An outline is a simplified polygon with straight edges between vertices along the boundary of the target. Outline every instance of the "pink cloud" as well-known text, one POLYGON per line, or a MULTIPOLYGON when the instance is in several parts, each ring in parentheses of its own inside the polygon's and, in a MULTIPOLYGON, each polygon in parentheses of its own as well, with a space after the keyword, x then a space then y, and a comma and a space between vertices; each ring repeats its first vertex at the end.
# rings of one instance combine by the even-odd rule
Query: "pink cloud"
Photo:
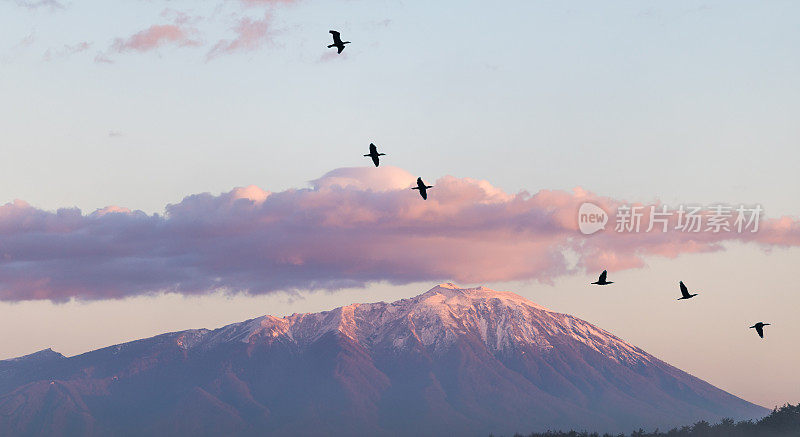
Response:
POLYGON ((17 0, 16 3, 20 6, 30 9, 37 9, 43 7, 48 8, 52 10, 59 9, 64 9, 63 4, 55 0, 17 0))
POLYGON ((235 39, 229 40, 230 39, 221 40, 211 49, 207 55, 207 59, 211 59, 218 56, 231 53, 252 51, 256 50, 269 40, 271 27, 271 18, 268 14, 261 19, 252 19, 248 17, 240 18, 233 29, 236 35, 235 39))
POLYGON ((19 41, 16 45, 17 48, 21 48, 28 47, 32 45, 33 45, 36 40, 36 37, 34 33, 31 33, 26 36, 19 41))
POLYGON ((339 60, 344 60, 348 58, 347 52, 345 52, 338 54, 336 50, 327 49, 329 50, 323 52, 317 62, 322 63, 334 61, 339 60))
POLYGON ((244 5, 251 6, 279 5, 297 3, 298 0, 240 0, 244 5))
POLYGON ((115 62, 114 61, 101 52, 98 52, 94 58, 94 62, 100 64, 112 64, 115 62))
POLYGON ((86 214, 72 207, 46 212, 19 200, 0 207, 0 299, 10 301, 33 299, 109 299, 165 291, 193 294, 224 290, 257 294, 279 290, 352 288, 377 281, 396 283, 451 280, 468 283, 520 280, 548 281, 560 276, 606 268, 613 270, 642 267, 649 256, 673 257, 684 254, 723 250, 727 241, 753 242, 765 248, 800 246, 800 221, 787 217, 761 220, 758 233, 716 233, 648 232, 625 234, 613 232, 613 217, 608 229, 587 237, 577 231, 577 210, 583 202, 591 201, 610 212, 626 202, 594 195, 583 190, 506 193, 485 181, 447 176, 435 181, 427 202, 411 189, 416 176, 395 167, 337 169, 312 182, 311 188, 270 192, 254 186, 238 188, 219 195, 195 194, 167 207, 164 215, 151 215, 114 206, 86 214), (565 259, 567 251, 579 254, 577 268, 565 259))
POLYGON ((150 51, 165 45, 173 45, 181 47, 197 46, 201 43, 191 37, 196 33, 195 29, 185 26, 179 22, 175 24, 153 25, 146 29, 136 33, 127 38, 117 38, 112 46, 113 50, 119 52, 134 51, 143 52, 150 51))
POLYGON ((45 53, 43 57, 45 61, 50 61, 56 58, 65 58, 88 50, 92 47, 93 43, 84 41, 85 42, 80 42, 73 45, 65 44, 62 48, 58 49, 48 49, 45 53))

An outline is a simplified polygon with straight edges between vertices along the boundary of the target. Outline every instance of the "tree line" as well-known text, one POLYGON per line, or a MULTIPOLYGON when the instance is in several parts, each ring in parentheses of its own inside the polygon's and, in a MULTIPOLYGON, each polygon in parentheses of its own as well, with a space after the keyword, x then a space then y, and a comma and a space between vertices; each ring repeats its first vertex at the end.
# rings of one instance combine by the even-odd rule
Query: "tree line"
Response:
POLYGON ((653 437, 793 437, 800 437, 800 402, 796 405, 787 404, 779 408, 775 408, 769 415, 757 421, 749 420, 737 422, 730 418, 722 419, 719 423, 711 424, 705 421, 700 421, 690 426, 685 426, 665 431, 654 430, 649 432, 642 429, 636 430, 629 434, 600 434, 596 432, 580 431, 549 431, 542 433, 533 433, 526 435, 516 433, 515 437, 653 437))

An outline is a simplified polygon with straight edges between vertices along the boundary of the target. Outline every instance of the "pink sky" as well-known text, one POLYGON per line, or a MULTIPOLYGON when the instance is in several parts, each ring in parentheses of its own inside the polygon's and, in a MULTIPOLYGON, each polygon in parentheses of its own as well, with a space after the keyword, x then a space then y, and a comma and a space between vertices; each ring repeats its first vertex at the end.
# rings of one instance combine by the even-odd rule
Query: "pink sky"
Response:
POLYGON ((800 109, 797 3, 712 3, 703 8, 674 2, 600 3, 519 2, 503 7, 474 2, 432 6, 429 2, 317 2, 282 0, 85 2, 53 0, 0 1, 3 75, 4 158, 0 166, 0 232, 0 322, 2 359, 50 347, 69 355, 174 330, 215 327, 262 315, 327 310, 344 304, 411 297, 445 281, 514 291, 550 308, 579 316, 714 384, 763 405, 798 401, 800 356, 797 341, 800 185, 796 169, 800 153, 796 116, 800 109), (608 230, 586 237, 575 230, 577 207, 588 199, 612 211, 620 204, 744 202, 764 205, 765 215, 758 233, 622 234, 608 230), (377 170, 362 156, 371 140, 387 155, 377 170), (409 189, 418 175, 434 186, 427 202, 409 189), (340 56, 330 48, 330 28, 352 42, 340 56), (679 279, 700 295, 689 301, 676 302, 679 279), (762 341, 747 327, 759 320, 774 323, 762 341), (606 267, 614 286, 589 286, 606 267))

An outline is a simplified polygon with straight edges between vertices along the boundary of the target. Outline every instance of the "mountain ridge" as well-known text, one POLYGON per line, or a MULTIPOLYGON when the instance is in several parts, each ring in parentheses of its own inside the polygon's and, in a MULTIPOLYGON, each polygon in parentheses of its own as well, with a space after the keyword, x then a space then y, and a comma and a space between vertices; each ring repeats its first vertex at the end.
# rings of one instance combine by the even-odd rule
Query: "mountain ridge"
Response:
POLYGON ((571 315, 555 312, 510 292, 497 292, 484 287, 462 288, 447 282, 415 297, 392 302, 353 304, 318 313, 293 314, 279 318, 267 315, 218 328, 179 331, 99 349, 67 358, 47 359, 32 367, 23 361, 0 361, 0 428, 6 435, 30 434, 32 422, 15 423, 10 412, 30 410, 31 417, 50 417, 53 424, 79 423, 79 435, 116 435, 193 433, 209 429, 232 435, 269 434, 386 435, 429 435, 458 432, 467 436, 579 427, 625 432, 635 427, 669 426, 705 419, 760 417, 769 411, 735 397, 668 364, 604 330, 571 315), (124 408, 131 417, 120 417, 115 408, 124 408))

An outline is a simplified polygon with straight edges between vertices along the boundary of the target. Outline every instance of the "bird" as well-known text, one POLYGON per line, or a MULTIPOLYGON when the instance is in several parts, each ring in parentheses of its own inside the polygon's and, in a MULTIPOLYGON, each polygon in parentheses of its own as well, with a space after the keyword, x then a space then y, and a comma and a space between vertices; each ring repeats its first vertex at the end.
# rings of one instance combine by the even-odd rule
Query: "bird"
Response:
POLYGON ((691 294, 689 293, 687 288, 681 280, 680 282, 680 289, 682 297, 681 296, 678 300, 690 299, 698 294, 691 294))
POLYGON ((607 276, 607 270, 604 270, 600 275, 598 279, 599 280, 590 284, 601 285, 606 285, 614 283, 606 280, 607 276))
POLYGON ((759 322, 749 328, 755 328, 758 335, 762 338, 764 338, 763 327, 766 326, 771 325, 768 323, 759 322))
POLYGON ((329 33, 331 33, 333 38, 334 43, 327 47, 330 48, 337 47, 337 54, 341 54, 345 47, 345 43, 346 44, 352 43, 348 41, 342 41, 340 36, 340 32, 334 30, 330 30, 329 33))
POLYGON ((424 200, 427 200, 427 189, 432 188, 434 187, 432 186, 426 186, 424 182, 422 181, 421 177, 417 177, 417 187, 410 188, 413 190, 419 190, 420 194, 424 200))
POLYGON ((376 168, 379 166, 379 156, 385 156, 385 154, 383 153, 378 153, 377 150, 376 146, 372 143, 370 143, 369 147, 370 151, 369 154, 363 155, 365 157, 371 157, 372 160, 376 168))

